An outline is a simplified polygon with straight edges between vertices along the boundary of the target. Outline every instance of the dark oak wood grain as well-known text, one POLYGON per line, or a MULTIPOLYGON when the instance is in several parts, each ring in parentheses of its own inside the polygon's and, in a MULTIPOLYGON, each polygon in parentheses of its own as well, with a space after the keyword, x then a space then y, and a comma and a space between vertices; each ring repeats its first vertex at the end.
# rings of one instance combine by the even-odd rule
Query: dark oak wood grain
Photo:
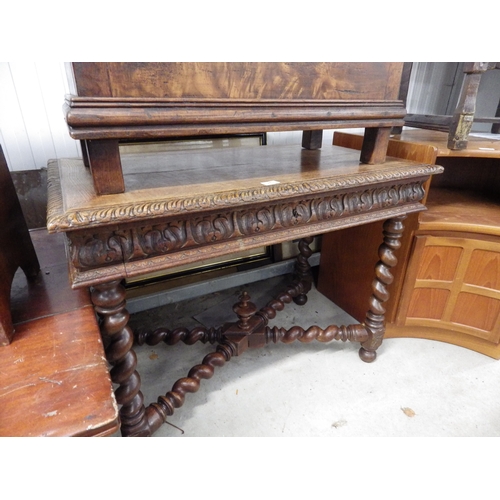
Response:
POLYGON ((100 319, 101 334, 108 342, 106 354, 120 407, 121 433, 127 436, 150 436, 183 403, 187 394, 198 391, 202 379, 212 378, 214 370, 249 349, 276 342, 349 341, 361 343, 359 355, 364 362, 374 362, 385 333, 385 305, 407 215, 424 210, 424 185, 432 174, 441 172, 441 167, 386 157, 389 130, 402 122, 405 111, 398 96, 402 65, 398 63, 95 63, 75 69, 82 93, 67 100, 66 116, 72 137, 83 141, 157 138, 173 136, 278 130, 303 130, 303 148, 292 146, 246 147, 169 153, 120 155, 124 192, 112 192, 110 183, 97 187, 91 148, 87 148, 88 160, 68 159, 50 162, 48 169, 49 195, 48 230, 65 233, 73 288, 92 287, 91 300, 100 319), (259 311, 245 293, 233 307, 235 320, 219 326, 134 333, 129 327, 123 280, 289 240, 299 240, 292 284, 259 311), (329 231, 363 225, 380 220, 381 243, 372 266, 372 288, 367 292, 364 322, 358 324, 281 328, 267 323, 290 302, 305 306, 313 278, 309 261, 312 237, 329 231), (145 404, 133 344, 210 342, 218 346, 154 403, 145 404), (336 146, 320 147, 322 129, 355 125, 367 128, 360 155, 355 150, 336 146))

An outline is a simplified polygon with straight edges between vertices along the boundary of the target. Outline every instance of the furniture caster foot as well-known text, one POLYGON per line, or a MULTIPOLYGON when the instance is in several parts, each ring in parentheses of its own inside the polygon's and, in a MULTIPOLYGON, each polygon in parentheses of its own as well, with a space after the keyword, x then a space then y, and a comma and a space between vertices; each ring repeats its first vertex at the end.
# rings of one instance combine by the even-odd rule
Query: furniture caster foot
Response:
POLYGON ((362 361, 369 363, 375 361, 377 355, 376 351, 369 351, 361 347, 359 351, 359 355, 362 361))

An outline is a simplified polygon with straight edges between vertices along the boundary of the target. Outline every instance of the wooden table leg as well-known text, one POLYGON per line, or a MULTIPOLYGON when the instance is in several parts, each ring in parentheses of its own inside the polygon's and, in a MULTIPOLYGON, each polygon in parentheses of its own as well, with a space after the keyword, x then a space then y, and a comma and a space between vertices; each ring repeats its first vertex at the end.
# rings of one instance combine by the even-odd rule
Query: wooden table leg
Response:
POLYGON ((323 130, 307 130, 303 131, 302 140, 302 147, 310 150, 321 149, 322 145, 323 134, 323 130))
POLYGON ((367 128, 366 127, 361 151, 360 160, 362 163, 371 164, 379 164, 385 162, 390 137, 391 129, 390 127, 378 127, 376 128, 367 128))
POLYGON ((96 285, 91 294, 92 301, 95 309, 101 320, 101 334, 104 338, 108 337, 110 342, 106 350, 107 361, 112 365, 111 374, 112 382, 120 386, 114 391, 117 402, 120 406, 121 431, 123 436, 147 436, 151 435, 145 408, 143 403, 144 399, 140 389, 140 377, 136 370, 137 360, 135 353, 132 348, 134 339, 133 334, 128 324, 129 314, 125 307, 125 289, 119 279, 108 283, 96 285))
POLYGON ((94 188, 97 195, 124 193, 125 188, 119 149, 119 141, 111 139, 107 140, 103 139, 101 140, 88 140, 85 142, 86 150, 86 156, 84 153, 84 159, 90 167, 94 183, 94 188))
POLYGON ((397 259, 394 253, 401 245, 401 239, 404 228, 403 222, 406 216, 402 216, 389 219, 383 224, 383 233, 384 237, 383 242, 380 246, 378 252, 380 258, 375 267, 375 271, 376 277, 372 283, 372 288, 373 292, 370 298, 370 306, 366 316, 365 325, 371 335, 367 341, 363 342, 359 352, 361 359, 366 362, 373 362, 376 358, 376 350, 382 343, 385 332, 385 309, 383 305, 389 298, 387 286, 391 284, 393 280, 393 276, 390 271, 397 263, 397 259))
POLYGON ((296 282, 301 284, 301 292, 293 298, 294 302, 298 305, 305 305, 307 301, 307 294, 310 290, 312 286, 313 278, 312 270, 308 260, 312 253, 312 251, 309 246, 313 241, 313 237, 305 237, 300 240, 298 245, 299 253, 297 256, 295 266, 295 274, 296 282))

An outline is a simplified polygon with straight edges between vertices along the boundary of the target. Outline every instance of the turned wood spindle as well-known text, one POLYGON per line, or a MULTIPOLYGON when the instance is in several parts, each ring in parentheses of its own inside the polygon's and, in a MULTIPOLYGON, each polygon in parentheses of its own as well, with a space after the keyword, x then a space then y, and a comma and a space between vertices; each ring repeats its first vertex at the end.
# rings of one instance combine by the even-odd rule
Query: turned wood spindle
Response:
POLYGON ((299 253, 296 258, 295 273, 297 279, 302 287, 301 292, 293 298, 294 302, 298 305, 305 305, 307 301, 307 293, 311 290, 313 279, 311 267, 308 260, 312 253, 312 251, 309 245, 313 242, 313 237, 305 237, 300 240, 298 245, 299 253))
POLYGON ((135 435, 140 436, 151 435, 147 423, 143 396, 140 390, 140 377, 136 370, 137 360, 135 353, 132 348, 133 342, 133 334, 128 324, 129 314, 125 307, 125 289, 119 279, 110 282, 96 285, 90 294, 96 312, 100 318, 101 336, 109 338, 110 342, 106 350, 106 358, 113 367, 110 371, 112 382, 119 385, 115 392, 116 401, 120 406, 121 431, 123 436, 135 435))
POLYGON ((250 325, 249 321, 252 316, 256 313, 257 307, 250 300, 250 296, 245 290, 241 295, 238 303, 233 306, 233 310, 239 318, 237 325, 241 330, 246 331, 250 329, 250 325))
POLYGON ((375 272, 376 276, 372 283, 372 294, 369 301, 369 309, 366 316, 365 325, 371 334, 369 339, 363 343, 359 351, 360 358, 366 362, 373 362, 376 358, 376 349, 381 345, 385 331, 385 308, 383 304, 389 299, 389 294, 387 286, 391 284, 393 280, 393 276, 390 271, 397 263, 397 259, 394 252, 401 246, 401 238, 404 230, 404 226, 403 222, 406 216, 401 216, 389 219, 383 224, 383 233, 384 237, 383 242, 380 246, 378 251, 380 259, 375 266, 375 272))

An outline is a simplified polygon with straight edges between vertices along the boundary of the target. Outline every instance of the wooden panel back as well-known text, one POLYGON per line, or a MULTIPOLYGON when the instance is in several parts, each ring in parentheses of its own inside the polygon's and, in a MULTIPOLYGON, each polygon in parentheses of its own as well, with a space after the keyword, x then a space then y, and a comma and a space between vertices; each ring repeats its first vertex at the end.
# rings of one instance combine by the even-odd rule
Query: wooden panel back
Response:
POLYGON ((321 63, 231 62, 200 63, 104 62, 75 62, 73 66, 78 95, 82 97, 136 97, 210 99, 321 99, 370 100, 393 100, 398 98, 400 80, 403 67, 403 63, 343 63, 325 62, 321 63))

